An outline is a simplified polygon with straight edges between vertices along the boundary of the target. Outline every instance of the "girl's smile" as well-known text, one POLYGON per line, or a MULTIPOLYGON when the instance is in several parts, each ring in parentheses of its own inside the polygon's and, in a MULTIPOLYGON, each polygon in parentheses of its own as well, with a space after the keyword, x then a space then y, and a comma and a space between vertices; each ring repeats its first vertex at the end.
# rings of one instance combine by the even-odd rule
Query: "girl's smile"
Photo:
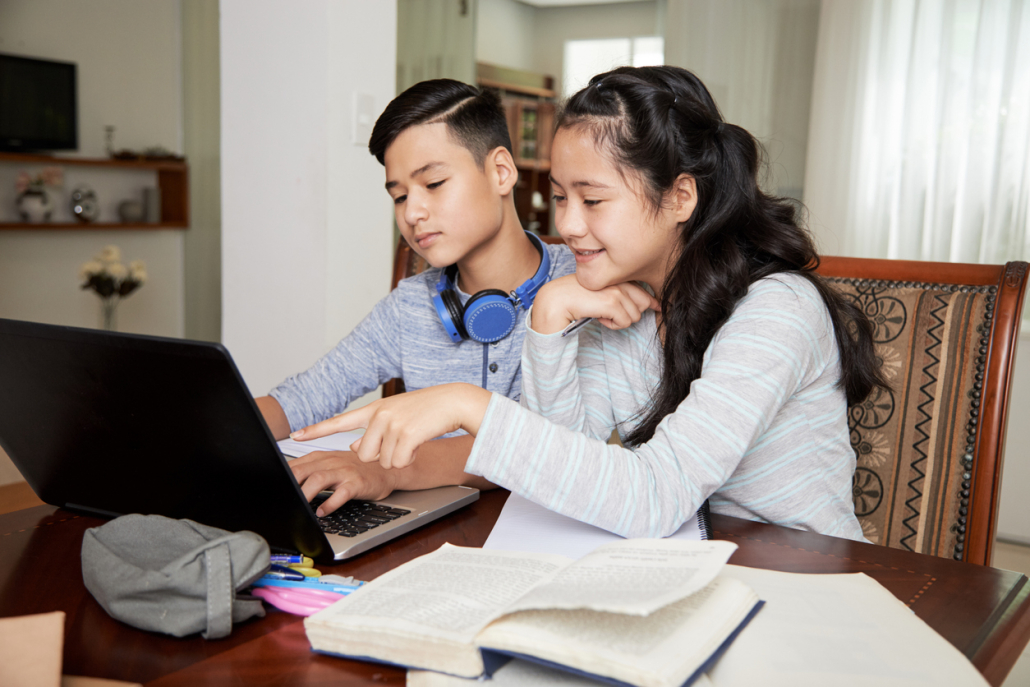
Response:
POLYGON ((577 264, 576 278, 585 289, 596 290, 624 282, 641 281, 649 285, 655 294, 660 294, 667 273, 678 253, 680 231, 679 223, 688 218, 692 203, 686 213, 674 202, 664 203, 656 214, 646 199, 642 182, 637 174, 619 170, 604 151, 598 147, 593 132, 582 126, 559 129, 553 141, 551 178, 556 202, 556 225, 558 232, 574 252, 577 264))

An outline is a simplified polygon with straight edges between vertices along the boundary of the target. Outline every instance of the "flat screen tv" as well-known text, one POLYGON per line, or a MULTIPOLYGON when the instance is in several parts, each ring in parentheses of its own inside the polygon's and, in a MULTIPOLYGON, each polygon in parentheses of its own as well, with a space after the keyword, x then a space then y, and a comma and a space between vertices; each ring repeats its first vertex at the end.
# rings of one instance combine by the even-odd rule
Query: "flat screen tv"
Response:
POLYGON ((0 53, 0 151, 29 151, 74 150, 78 149, 76 65, 71 63, 37 59, 0 53))

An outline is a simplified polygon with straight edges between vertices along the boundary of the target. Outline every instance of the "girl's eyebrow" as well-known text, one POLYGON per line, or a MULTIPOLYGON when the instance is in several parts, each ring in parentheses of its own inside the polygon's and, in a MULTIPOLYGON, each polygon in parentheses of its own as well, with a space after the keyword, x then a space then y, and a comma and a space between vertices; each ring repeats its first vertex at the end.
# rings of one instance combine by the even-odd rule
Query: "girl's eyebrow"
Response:
MULTIPOLYGON (((613 187, 596 181, 588 180, 584 180, 582 181, 575 181, 571 183, 571 187, 575 188, 578 187, 583 187, 601 189, 609 189, 613 187)), ((554 177, 549 175, 549 179, 551 183, 560 187, 562 185, 554 179, 554 177)))

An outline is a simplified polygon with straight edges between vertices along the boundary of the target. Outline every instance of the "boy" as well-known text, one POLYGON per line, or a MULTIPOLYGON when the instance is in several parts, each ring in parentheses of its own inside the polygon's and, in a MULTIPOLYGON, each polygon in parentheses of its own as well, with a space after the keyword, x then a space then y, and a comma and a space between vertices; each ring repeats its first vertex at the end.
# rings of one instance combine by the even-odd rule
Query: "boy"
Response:
MULTIPOLYGON (((394 201, 396 221, 404 240, 433 267, 398 284, 347 337, 310 369, 285 381, 256 402, 276 439, 343 411, 350 402, 394 377, 401 377, 409 390, 462 380, 518 399, 521 386, 520 367, 525 315, 537 288, 548 280, 575 272, 575 258, 566 246, 539 245, 522 230, 512 198, 518 175, 512 156, 505 114, 496 95, 453 80, 443 79, 418 83, 393 99, 376 122, 368 148, 386 169, 386 189, 394 201), (506 306, 507 294, 515 292, 522 298, 506 306), (498 322, 490 317, 502 311, 511 319, 498 322), (490 303, 472 318, 472 305, 490 303)), ((494 485, 463 470, 474 439, 466 434, 439 439, 420 448, 420 460, 404 470, 385 470, 376 463, 361 463, 352 452, 316 452, 292 461, 290 466, 309 501, 324 488, 335 492, 316 512, 324 516, 352 498, 382 499, 395 489, 420 489, 457 483, 487 489, 494 485)))

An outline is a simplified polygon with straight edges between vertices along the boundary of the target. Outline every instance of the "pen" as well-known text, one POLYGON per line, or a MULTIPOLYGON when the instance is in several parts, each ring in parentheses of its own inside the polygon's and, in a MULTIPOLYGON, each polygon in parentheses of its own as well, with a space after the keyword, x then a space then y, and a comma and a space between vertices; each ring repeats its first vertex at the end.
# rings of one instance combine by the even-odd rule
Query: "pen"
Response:
POLYGON ((284 565, 297 564, 307 567, 311 567, 313 564, 313 560, 309 557, 298 555, 272 554, 270 557, 270 562, 284 565))
POLYGON ((561 337, 565 337, 573 333, 591 321, 592 321, 593 317, 588 317, 577 320, 568 325, 561 333, 561 337))
POLYGON ((316 578, 321 576, 322 572, 316 569, 308 567, 302 567, 298 565, 290 565, 288 569, 301 574, 306 577, 316 578))
POLYGON ((299 571, 295 571, 286 567, 272 564, 269 572, 265 573, 265 576, 270 578, 290 580, 301 580, 305 579, 305 575, 299 571))

